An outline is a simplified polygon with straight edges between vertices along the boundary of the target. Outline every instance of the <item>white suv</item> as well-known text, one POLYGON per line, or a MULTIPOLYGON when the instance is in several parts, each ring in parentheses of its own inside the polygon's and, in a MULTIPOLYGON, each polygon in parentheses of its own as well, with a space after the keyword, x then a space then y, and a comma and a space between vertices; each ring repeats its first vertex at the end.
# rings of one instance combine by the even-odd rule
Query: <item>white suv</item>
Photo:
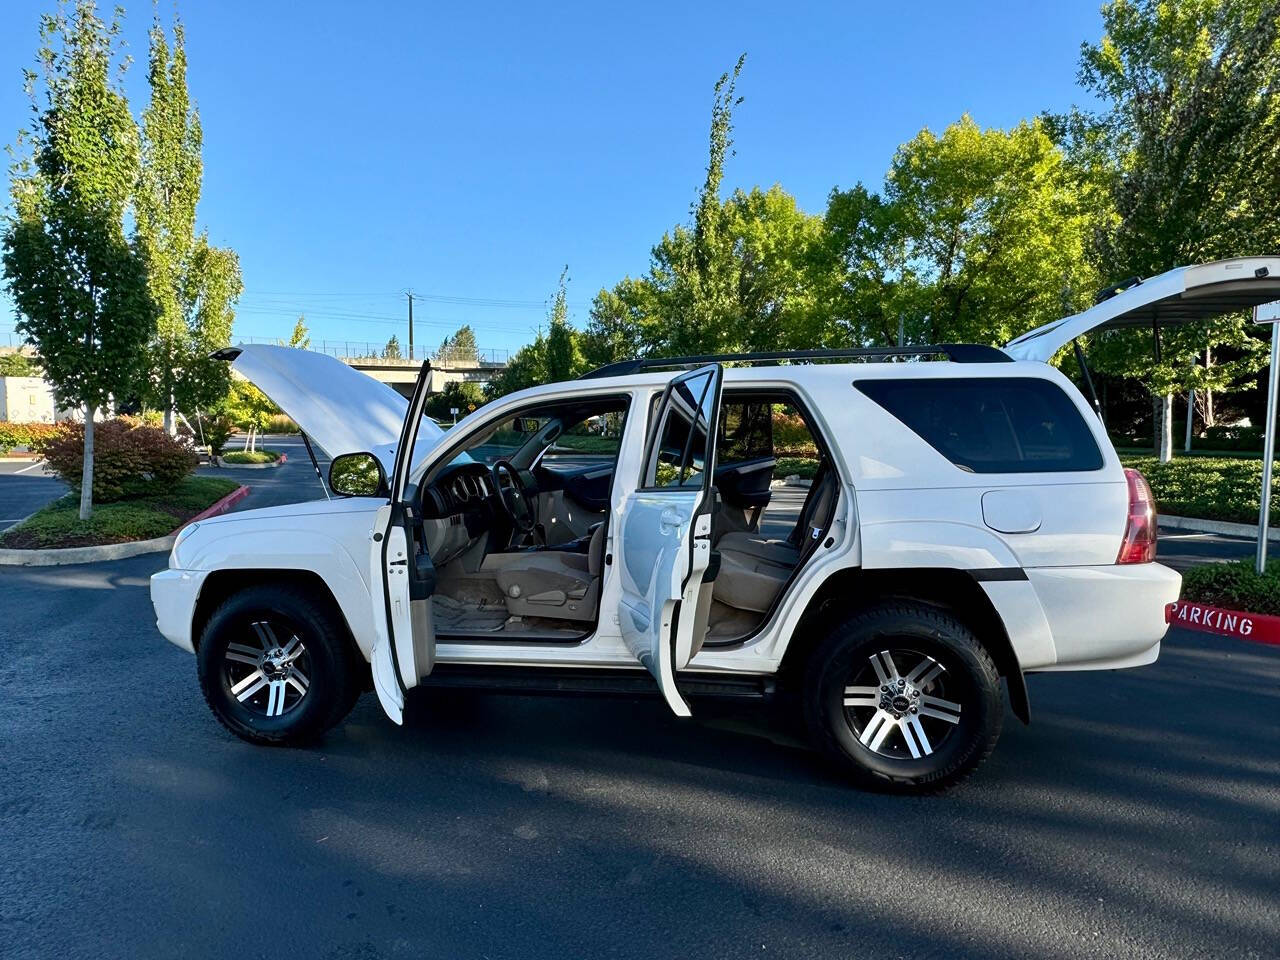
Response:
POLYGON ((1004 677, 1013 713, 1029 721, 1025 672, 1129 667, 1154 662, 1181 579, 1155 560, 1155 515, 1147 484, 1119 462, 1099 419, 1071 382, 1045 361, 1077 335, 1100 325, 1128 323, 1155 303, 1189 302, 1192 289, 1239 279, 1210 264, 1133 287, 1084 314, 1033 332, 1004 348, 957 346, 635 361, 502 397, 444 432, 422 414, 430 372, 425 366, 410 400, 332 358, 291 348, 247 345, 224 352, 236 370, 265 390, 331 458, 329 499, 220 516, 185 527, 151 590, 161 633, 197 657, 200 685, 215 716, 237 736, 261 744, 311 740, 343 719, 370 681, 386 713, 399 724, 409 688, 446 685, 525 692, 658 693, 680 717, 701 697, 797 697, 815 742, 861 784, 901 790, 939 790, 972 770, 993 748, 1002 722, 1004 677), (800 435, 810 485, 783 484, 778 457, 800 435))

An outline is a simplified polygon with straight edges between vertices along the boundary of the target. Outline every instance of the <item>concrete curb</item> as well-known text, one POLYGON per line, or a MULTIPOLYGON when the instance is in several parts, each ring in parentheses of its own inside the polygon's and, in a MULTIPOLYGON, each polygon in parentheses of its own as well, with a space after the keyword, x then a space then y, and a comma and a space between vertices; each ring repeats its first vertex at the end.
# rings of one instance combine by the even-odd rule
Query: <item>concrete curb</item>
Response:
POLYGON ((43 566, 66 565, 117 560, 150 553, 166 552, 172 549, 178 532, 189 524, 224 512, 248 494, 250 487, 242 485, 178 527, 168 536, 146 540, 95 546, 49 549, 0 549, 0 565, 19 566, 43 566))
MULTIPOLYGON (((1256 542, 1257 538, 1257 525, 1205 519, 1174 516, 1160 514, 1158 518, 1158 525, 1163 527, 1247 538, 1256 542)), ((1270 527, 1267 536, 1268 542, 1280 542, 1280 528, 1270 527)))

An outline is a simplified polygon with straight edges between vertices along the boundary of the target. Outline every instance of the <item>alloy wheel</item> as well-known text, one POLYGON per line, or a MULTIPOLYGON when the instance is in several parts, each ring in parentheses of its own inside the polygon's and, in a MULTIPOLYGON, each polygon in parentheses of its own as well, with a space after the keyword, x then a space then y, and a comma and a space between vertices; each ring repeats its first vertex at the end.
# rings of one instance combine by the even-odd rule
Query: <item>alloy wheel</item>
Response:
POLYGON ((229 696, 254 713, 269 718, 279 717, 297 708, 307 695, 311 683, 312 671, 310 656, 299 634, 291 628, 263 620, 251 622, 252 634, 245 638, 249 643, 229 642, 223 658, 223 685, 229 696))
POLYGON ((948 689, 948 674, 944 664, 928 654, 908 649, 888 649, 872 654, 864 665, 855 667, 843 694, 844 715, 859 742, 878 755, 893 759, 918 759, 932 755, 954 732, 961 719, 962 703, 950 697, 961 696, 960 683, 954 683, 955 693, 948 689))

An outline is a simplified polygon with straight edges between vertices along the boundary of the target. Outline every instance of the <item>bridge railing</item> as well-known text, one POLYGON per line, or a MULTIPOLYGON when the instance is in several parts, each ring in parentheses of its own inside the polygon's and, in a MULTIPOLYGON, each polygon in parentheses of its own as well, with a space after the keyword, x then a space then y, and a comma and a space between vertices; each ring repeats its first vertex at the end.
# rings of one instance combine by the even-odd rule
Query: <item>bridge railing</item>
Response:
MULTIPOLYGON (((356 361, 363 360, 390 364, 403 363, 407 365, 416 365, 427 359, 434 359, 435 347, 416 344, 411 357, 406 346, 402 346, 398 356, 386 356, 385 345, 366 341, 317 339, 313 338, 310 342, 308 349, 330 355, 343 360, 356 361)), ((486 365, 505 366, 509 359, 509 351, 505 349, 482 348, 477 351, 481 363, 486 365)), ((238 337, 233 335, 232 340, 237 343, 254 343, 286 345, 287 341, 276 338, 238 337)))

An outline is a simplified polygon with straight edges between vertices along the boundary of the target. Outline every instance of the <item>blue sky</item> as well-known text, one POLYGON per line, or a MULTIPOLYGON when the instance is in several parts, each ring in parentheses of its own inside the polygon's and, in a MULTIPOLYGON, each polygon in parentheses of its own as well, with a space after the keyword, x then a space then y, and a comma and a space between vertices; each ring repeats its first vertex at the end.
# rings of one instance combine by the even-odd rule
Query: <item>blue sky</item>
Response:
MULTIPOLYGON (((245 286, 235 329, 240 337, 287 337, 297 313, 305 313, 315 339, 384 342, 393 333, 406 340, 404 290, 416 291, 415 342, 433 344, 461 323, 471 323, 483 348, 514 349, 532 337, 565 263, 575 323, 582 324, 594 292, 647 267, 649 247, 672 225, 685 219, 703 173, 713 82, 743 52, 747 52, 725 189, 782 183, 808 211, 820 212, 832 187, 881 182, 894 148, 926 125, 938 130, 967 110, 983 126, 1010 126, 1025 117, 1083 100, 1074 78, 1080 43, 1100 33, 1098 0, 1050 3, 666 3, 550 5, 246 0, 186 0, 179 6, 188 31, 189 82, 205 127, 205 183, 199 218, 215 241, 240 254, 245 286)), ((28 115, 20 71, 33 63, 39 15, 52 3, 5 0, 0 15, 0 142, 8 143, 28 115)), ((126 34, 135 63, 127 84, 136 112, 145 106, 145 58, 151 4, 127 0, 126 34)), ((0 345, 10 342, 15 314, 0 297, 0 345)))

